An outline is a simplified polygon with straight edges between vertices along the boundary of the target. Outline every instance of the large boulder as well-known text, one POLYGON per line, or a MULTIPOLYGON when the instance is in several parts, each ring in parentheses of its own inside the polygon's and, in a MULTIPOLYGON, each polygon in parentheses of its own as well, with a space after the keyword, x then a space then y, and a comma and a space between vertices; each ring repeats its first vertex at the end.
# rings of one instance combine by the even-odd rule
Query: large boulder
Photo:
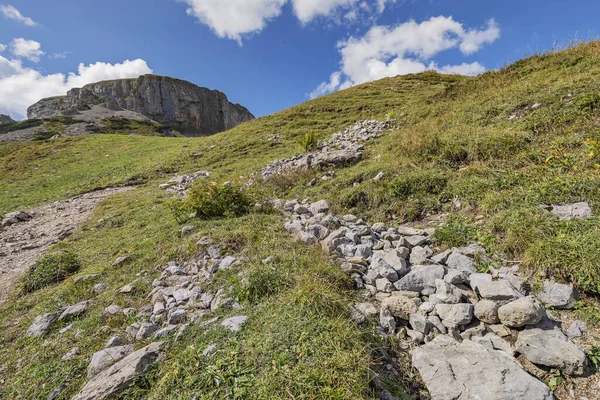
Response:
POLYGON ((524 297, 504 305, 498 309, 498 317, 503 325, 513 328, 519 328, 528 325, 535 325, 542 321, 542 320, 546 314, 544 309, 540 303, 533 297, 524 297))
POLYGON ((574 309, 577 298, 577 293, 573 285, 567 284, 561 284, 550 281, 545 281, 543 291, 538 294, 538 298, 547 306, 562 309, 574 309))
POLYGON ((159 358, 160 352, 164 345, 164 342, 156 342, 134 352, 92 378, 72 400, 99 400, 115 396, 127 389, 131 386, 136 378, 143 375, 151 365, 159 358))
POLYGON ((168 77, 152 75, 143 75, 136 79, 121 79, 88 84, 81 88, 71 89, 65 96, 44 99, 33 105, 27 111, 28 118, 45 118, 60 115, 72 115, 100 104, 114 111, 129 110, 176 129, 188 136, 200 136, 213 134, 230 129, 255 117, 247 109, 238 104, 230 103, 224 93, 197 86, 189 82, 168 77))
POLYGON ((413 365, 418 370, 430 393, 432 400, 503 400, 516 399, 539 400, 554 400, 555 398, 551 391, 546 385, 527 373, 518 364, 503 353, 486 347, 468 340, 459 342, 448 336, 438 336, 432 341, 414 350, 412 359, 413 365))
POLYGON ((538 328, 532 328, 520 332, 516 344, 516 351, 533 363, 559 369, 562 373, 579 376, 584 374, 587 364, 587 358, 584 352, 576 345, 568 340, 568 338, 558 329, 545 330, 538 328))

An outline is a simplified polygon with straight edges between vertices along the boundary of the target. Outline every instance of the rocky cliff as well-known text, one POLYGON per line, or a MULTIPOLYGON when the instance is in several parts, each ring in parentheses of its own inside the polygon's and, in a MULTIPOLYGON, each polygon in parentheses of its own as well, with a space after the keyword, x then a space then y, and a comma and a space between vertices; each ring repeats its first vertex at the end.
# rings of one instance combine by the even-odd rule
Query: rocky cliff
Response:
POLYGON ((163 124, 173 127, 188 136, 200 136, 223 132, 255 117, 243 106, 229 102, 225 94, 219 91, 203 88, 186 81, 155 75, 145 75, 135 79, 125 79, 99 82, 71 90, 64 96, 44 99, 30 107, 27 113, 29 118, 44 118, 60 115, 75 115, 90 108, 94 105, 101 105, 114 111, 127 110, 136 112, 163 124))
POLYGON ((0 124, 5 123, 10 123, 15 122, 10 116, 2 114, 0 114, 0 124))

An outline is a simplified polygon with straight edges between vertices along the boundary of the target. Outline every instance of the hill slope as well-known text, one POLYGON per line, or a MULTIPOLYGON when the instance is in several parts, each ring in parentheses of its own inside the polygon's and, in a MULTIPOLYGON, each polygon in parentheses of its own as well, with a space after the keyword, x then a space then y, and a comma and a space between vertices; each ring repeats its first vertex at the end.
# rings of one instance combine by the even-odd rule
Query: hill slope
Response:
MULTIPOLYGON (((594 329, 600 318, 596 297, 600 292, 600 231, 597 218, 561 222, 539 206, 587 201, 595 211, 600 208, 599 134, 600 100, 600 43, 594 42, 556 53, 531 57, 503 69, 472 78, 428 73, 383 79, 320 98, 267 117, 247 122, 229 131, 202 139, 93 135, 30 143, 7 143, 0 147, 0 214, 36 206, 100 188, 138 184, 137 189, 104 200, 86 225, 54 247, 77 255, 82 265, 77 276, 97 275, 91 281, 70 279, 13 298, 1 306, 0 398, 47 398, 58 386, 65 386, 60 398, 70 398, 84 386, 89 358, 111 337, 136 321, 136 315, 106 315, 105 308, 112 305, 144 311, 152 284, 169 261, 189 262, 207 249, 196 242, 205 235, 221 245, 221 254, 244 258, 244 280, 236 269, 221 271, 202 288, 208 292, 231 287, 250 320, 240 333, 230 334, 193 325, 179 339, 170 338, 168 354, 129 390, 122 398, 374 398, 381 390, 374 387, 373 373, 386 378, 379 384, 400 397, 415 395, 424 389, 399 348, 400 375, 393 377, 382 373, 381 351, 388 348, 370 325, 357 326, 347 316, 347 302, 359 300, 346 276, 321 251, 298 244, 282 229, 283 221, 278 213, 253 213, 238 217, 187 220, 182 224, 173 216, 171 196, 157 187, 178 174, 202 170, 211 171, 210 181, 246 184, 257 171, 275 160, 303 152, 298 143, 312 129, 323 140, 361 120, 393 118, 395 127, 369 143, 359 164, 336 168, 332 179, 322 180, 325 171, 299 171, 264 183, 254 175, 253 194, 259 198, 327 199, 337 214, 353 213, 371 222, 412 223, 423 227, 443 225, 434 238, 440 249, 480 242, 498 262, 519 260, 535 286, 544 276, 575 283, 585 294, 578 311, 594 329), (44 339, 22 336, 36 316, 92 298, 90 307, 64 334, 57 331, 70 325, 62 322, 44 339), (60 359, 76 345, 81 353, 69 362, 60 359), (217 344, 216 357, 208 358, 201 354, 210 344, 217 344), (194 235, 181 236, 182 225, 195 225, 194 235), (97 295, 93 287, 101 282, 109 289, 97 295), (125 265, 112 266, 119 256, 129 257, 125 265), (120 294, 122 286, 133 283, 133 290, 120 294), (276 264, 261 262, 269 256, 276 264), (372 179, 382 171, 383 179, 372 179)), ((224 306, 212 315, 225 318, 241 312, 224 306)))

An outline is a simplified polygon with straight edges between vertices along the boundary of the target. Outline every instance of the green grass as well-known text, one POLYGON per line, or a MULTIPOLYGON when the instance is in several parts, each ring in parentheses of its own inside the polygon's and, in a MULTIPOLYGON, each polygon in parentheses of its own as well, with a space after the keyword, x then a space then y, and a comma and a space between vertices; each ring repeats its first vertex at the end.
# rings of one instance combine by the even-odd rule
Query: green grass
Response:
POLYGON ((58 251, 44 256, 28 269, 22 280, 22 293, 29 293, 63 281, 67 278, 75 273, 80 269, 81 265, 76 256, 70 253, 62 251, 58 251))
MULTIPOLYGON (((205 170, 213 172, 208 181, 244 185, 252 174, 276 159, 301 153, 298 143, 312 131, 322 140, 362 119, 384 119, 392 115, 398 127, 367 144, 364 159, 359 164, 337 169, 335 178, 310 187, 307 183, 323 174, 317 171, 296 172, 257 186, 262 197, 328 199, 336 212, 367 216, 370 222, 421 223, 430 215, 447 214, 445 225, 435 235, 440 247, 462 246, 478 240, 497 258, 523 261, 523 269, 535 282, 545 276, 573 282, 591 297, 600 293, 600 277, 598 216, 586 221, 560 222, 538 206, 544 204, 588 201, 594 210, 600 210, 600 170, 594 143, 600 141, 598 97, 600 90, 600 42, 592 42, 561 52, 530 57, 501 70, 471 78, 427 73, 384 79, 325 96, 210 137, 194 139, 120 135, 93 135, 33 143, 9 143, 0 147, 0 214, 49 202, 99 188, 136 183, 138 189, 106 200, 83 229, 55 247, 77 254, 83 264, 79 274, 100 273, 99 280, 74 284, 72 278, 11 300, 0 309, 0 376, 0 398, 46 398, 55 384, 72 375, 64 399, 74 395, 83 383, 87 359, 107 338, 133 321, 124 317, 101 319, 102 309, 113 302, 125 306, 143 306, 157 272, 154 267, 170 260, 185 260, 196 254, 195 238, 182 239, 167 196, 157 186, 176 174, 205 170), (52 332, 47 339, 23 339, 22 334, 34 317, 62 305, 93 298, 92 308, 65 336, 52 332), (118 295, 115 290, 139 277, 143 277, 132 296, 118 295), (76 343, 83 355, 71 364, 59 360, 76 343), (132 262, 116 271, 110 266, 116 257, 130 254, 132 262), (96 297, 90 288, 101 281, 112 289, 96 297), (373 181, 378 172, 385 172, 384 180, 373 181), (267 140, 274 134, 281 134, 282 141, 267 140)), ((316 250, 295 244, 281 228, 283 221, 277 214, 252 213, 237 217, 185 221, 198 227, 198 234, 229 243, 232 251, 247 249, 246 281, 233 272, 218 275, 212 285, 234 287, 251 321, 238 335, 225 335, 219 330, 200 331, 192 327, 170 350, 165 358, 123 398, 246 398, 351 399, 374 398, 369 370, 378 368, 371 356, 380 345, 369 327, 358 327, 348 322, 346 304, 356 300, 345 277, 316 250), (198 356, 209 343, 219 344, 216 357, 205 360, 198 356), (277 261, 272 265, 260 263, 267 255, 277 261)), ((406 388, 401 382, 388 382, 401 395, 406 388)), ((408 367, 401 378, 406 382, 411 373, 408 367)), ((580 309, 596 307, 592 299, 580 309)), ((231 315, 231 310, 221 310, 220 315, 231 315)))

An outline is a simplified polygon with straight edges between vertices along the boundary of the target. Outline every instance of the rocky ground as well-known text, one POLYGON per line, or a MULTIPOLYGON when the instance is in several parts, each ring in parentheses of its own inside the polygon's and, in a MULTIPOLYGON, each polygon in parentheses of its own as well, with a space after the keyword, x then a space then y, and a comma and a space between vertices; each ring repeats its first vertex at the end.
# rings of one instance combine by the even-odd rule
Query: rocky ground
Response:
MULTIPOLYGON (((356 288, 366 300, 353 305, 352 318, 360 324, 372 319, 383 337, 394 336, 412 355, 412 364, 419 372, 432 398, 441 400, 483 398, 522 399, 569 399, 588 400, 600 398, 600 375, 594 373, 582 348, 576 344, 598 334, 582 321, 574 319, 571 312, 579 295, 573 286, 549 281, 544 282, 540 291, 535 294, 517 266, 490 267, 492 260, 478 244, 442 251, 432 248, 431 236, 435 229, 416 229, 404 226, 393 228, 381 223, 371 225, 353 215, 338 217, 329 212, 329 204, 323 200, 317 202, 277 201, 276 205, 289 216, 285 229, 306 245, 319 245, 339 263, 341 268, 354 279, 356 288), (569 379, 568 392, 563 388, 555 394, 543 381, 550 382, 556 377, 569 379)), ((585 202, 548 209, 561 219, 590 217, 592 211, 585 202)))
POLYGON ((130 187, 123 187, 121 188, 112 188, 84 194, 64 201, 60 201, 25 212, 18 212, 7 214, 2 222, 0 229, 0 303, 4 302, 12 292, 14 285, 23 272, 42 255, 47 252, 52 245, 69 236, 83 223, 89 218, 96 204, 112 194, 134 189, 130 187))

